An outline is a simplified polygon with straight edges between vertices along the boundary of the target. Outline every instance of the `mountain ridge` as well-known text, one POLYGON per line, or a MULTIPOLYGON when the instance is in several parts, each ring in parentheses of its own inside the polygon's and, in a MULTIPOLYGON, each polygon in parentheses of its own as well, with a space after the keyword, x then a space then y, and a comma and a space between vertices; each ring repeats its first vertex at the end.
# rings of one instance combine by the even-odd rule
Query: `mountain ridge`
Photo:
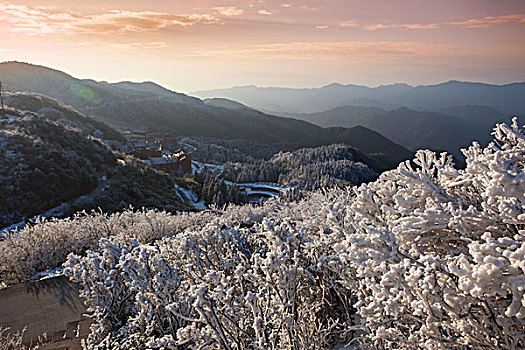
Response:
POLYGON ((476 106, 472 105, 454 106, 436 111, 417 111, 405 107, 401 107, 391 110, 386 110, 374 107, 363 107, 351 106, 339 106, 320 113, 298 114, 294 116, 323 127, 350 127, 361 125, 379 133, 411 150, 415 150, 423 148, 429 148, 435 150, 443 150, 462 158, 461 149, 467 146, 474 140, 482 144, 488 143, 491 138, 491 133, 495 124, 503 122, 511 123, 512 116, 503 113, 489 106, 476 106))
POLYGON ((361 99, 376 100, 382 103, 402 105, 412 108, 423 109, 433 109, 446 108, 453 105, 468 104, 478 105, 485 104, 508 113, 520 114, 525 112, 525 103, 522 98, 525 93, 525 82, 516 82, 500 85, 477 82, 468 82, 456 80, 449 81, 432 85, 421 85, 413 86, 401 83, 371 87, 361 85, 332 83, 321 87, 309 88, 259 87, 255 86, 196 91, 191 94, 201 98, 228 98, 256 109, 301 113, 312 112, 321 112, 337 106, 352 104, 352 100, 361 99))
POLYGON ((270 144, 281 144, 296 147, 317 146, 338 143, 344 143, 357 148, 365 155, 371 153, 382 153, 388 156, 374 165, 374 170, 379 171, 395 167, 400 161, 410 158, 413 153, 377 134, 370 134, 373 138, 368 143, 360 141, 358 146, 351 138, 355 136, 355 130, 345 133, 328 130, 304 121, 270 115, 257 111, 234 110, 210 106, 200 99, 171 91, 150 83, 138 83, 124 82, 112 84, 90 80, 80 80, 66 74, 54 76, 55 70, 17 62, 0 64, 0 78, 5 84, 5 89, 9 91, 33 92, 45 95, 70 105, 79 110, 97 118, 122 131, 140 127, 151 127, 159 131, 168 132, 174 135, 219 137, 234 139, 242 138, 270 144), (384 149, 377 149, 378 144, 389 145, 384 149), (387 163, 381 164, 385 159, 391 159, 387 163), (246 118, 248 112, 251 118, 246 118), (163 93, 158 93, 161 88, 163 93))

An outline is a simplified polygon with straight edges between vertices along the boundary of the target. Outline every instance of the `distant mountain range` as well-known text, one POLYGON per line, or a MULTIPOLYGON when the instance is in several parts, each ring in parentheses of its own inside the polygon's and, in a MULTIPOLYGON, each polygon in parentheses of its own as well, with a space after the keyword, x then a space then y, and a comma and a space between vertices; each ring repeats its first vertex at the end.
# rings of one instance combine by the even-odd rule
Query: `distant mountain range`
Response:
MULTIPOLYGON (((281 149, 294 149, 341 143, 351 146, 352 160, 364 163, 378 172, 395 167, 399 162, 411 158, 415 150, 422 148, 447 151, 461 158, 459 149, 468 146, 474 139, 484 144, 491 139, 490 133, 496 122, 509 122, 513 114, 520 114, 525 112, 524 84, 497 86, 484 84, 452 82, 433 86, 415 87, 399 84, 374 88, 334 84, 318 89, 294 89, 245 87, 221 90, 224 95, 236 95, 201 99, 169 90, 151 82, 138 83, 128 82, 111 83, 77 79, 62 72, 45 67, 16 62, 0 63, 0 81, 7 92, 4 96, 12 117, 2 120, 0 153, 5 161, 0 168, 3 189, 0 193, 0 207, 8 208, 8 199, 13 198, 9 212, 0 213, 0 225, 5 225, 41 212, 73 198, 80 198, 66 208, 70 211, 100 207, 112 212, 128 205, 162 208, 168 210, 191 209, 191 205, 181 202, 174 188, 174 179, 163 173, 126 158, 126 167, 116 166, 116 155, 106 145, 118 148, 124 140, 120 131, 146 127, 181 136, 202 136, 229 139, 245 139, 261 144, 270 144, 281 149), (286 117, 272 115, 256 110, 254 106, 278 111, 286 117), (20 167, 25 171, 23 176, 18 176, 20 167)), ((205 92, 198 95, 212 95, 217 92, 205 92)))
POLYGON ((214 90, 196 92, 191 94, 201 98, 227 98, 260 110, 282 113, 312 113, 325 111, 335 107, 348 105, 372 107, 378 107, 384 109, 394 109, 401 106, 421 110, 436 110, 461 105, 480 105, 489 106, 508 114, 525 114, 525 83, 517 83, 502 85, 454 81, 449 81, 441 84, 414 87, 404 84, 387 85, 371 88, 366 86, 333 84, 319 88, 303 89, 245 86, 214 90))
POLYGON ((417 111, 402 107, 391 110, 386 110, 374 107, 341 106, 323 112, 307 114, 297 114, 293 117, 324 127, 344 127, 348 128, 360 125, 378 132, 395 142, 411 150, 426 148, 437 150, 444 150, 461 157, 460 149, 469 146, 475 140, 485 145, 491 138, 491 132, 496 123, 503 122, 510 123, 512 116, 503 113, 491 107, 485 106, 466 106, 451 107, 434 112, 427 112, 417 111))
POLYGON ((17 62, 0 63, 0 78, 6 91, 28 92, 42 94, 69 105, 106 123, 120 130, 127 130, 140 127, 149 127, 176 135, 206 136, 236 139, 243 138, 257 142, 284 145, 297 148, 342 143, 355 147, 362 152, 362 159, 375 170, 379 171, 394 167, 401 161, 410 158, 412 153, 405 148, 394 143, 378 133, 362 127, 345 128, 323 128, 301 120, 274 116, 250 109, 240 108, 232 108, 232 102, 213 100, 204 102, 200 99, 171 91, 151 82, 140 83, 124 82, 116 83, 98 82, 91 80, 80 80, 62 72, 45 67, 17 62))

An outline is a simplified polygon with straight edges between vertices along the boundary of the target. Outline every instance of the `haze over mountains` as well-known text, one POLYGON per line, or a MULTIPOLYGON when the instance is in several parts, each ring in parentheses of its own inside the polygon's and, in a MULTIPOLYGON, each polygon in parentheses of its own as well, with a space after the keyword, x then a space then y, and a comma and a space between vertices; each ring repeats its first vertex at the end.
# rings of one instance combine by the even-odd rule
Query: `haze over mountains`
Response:
POLYGON ((310 113, 321 112, 336 107, 345 105, 364 106, 373 106, 385 109, 393 109, 400 106, 423 110, 433 110, 460 105, 484 105, 493 107, 505 113, 514 114, 525 114, 525 83, 516 83, 504 85, 495 85, 480 83, 453 81, 449 81, 441 84, 413 87, 406 84, 385 85, 374 88, 356 85, 331 84, 320 88, 300 89, 273 87, 240 86, 231 88, 196 92, 192 94, 201 98, 228 98, 258 109, 283 113, 310 113))
POLYGON ((393 141, 413 151, 424 148, 436 150, 445 150, 460 158, 464 157, 459 149, 466 147, 474 140, 484 144, 491 140, 491 133, 495 124, 502 122, 510 123, 513 116, 523 116, 525 112, 525 82, 499 86, 480 83, 450 81, 443 84, 413 87, 405 84, 386 85, 375 88, 353 85, 332 84, 324 87, 311 89, 259 88, 254 86, 236 87, 229 89, 196 92, 195 95, 204 98, 213 97, 217 100, 232 99, 232 103, 242 103, 261 110, 272 111, 278 115, 296 118, 324 127, 340 127, 349 128, 360 125, 378 132, 393 141))
POLYGON ((284 146, 296 148, 342 143, 350 145, 362 152, 361 158, 375 169, 380 171, 395 166, 399 161, 410 158, 411 152, 387 139, 378 133, 362 127, 345 128, 323 128, 301 120, 273 116, 254 110, 223 108, 212 102, 206 103, 196 98, 171 91, 151 82, 140 83, 122 82, 113 84, 88 80, 80 80, 62 72, 45 67, 16 62, 0 63, 0 78, 6 90, 39 93, 68 104, 121 130, 127 130, 140 127, 149 127, 176 135, 192 135, 217 137, 234 139, 243 138, 262 143, 280 144, 284 146))
MULTIPOLYGON (((65 73, 45 67, 16 62, 0 63, 0 77, 7 90, 38 93, 54 98, 121 130, 149 127, 176 135, 217 137, 231 139, 245 139, 289 148, 312 147, 343 142, 357 149, 356 159, 360 159, 378 171, 394 167, 399 161, 410 158, 410 151, 426 148, 440 151, 445 150, 461 158, 461 149, 475 140, 483 144, 490 140, 492 129, 497 122, 510 122, 512 115, 525 114, 525 82, 499 86, 480 83, 470 83, 454 81, 436 85, 412 87, 405 84, 386 85, 375 88, 353 85, 332 84, 321 88, 309 89, 238 87, 196 93, 202 100, 169 90, 152 82, 135 83, 131 82, 108 83, 77 79, 65 73), (277 116, 256 110, 276 111, 277 116)), ((36 111, 27 105, 26 109, 36 111)))
POLYGON ((457 156, 461 156, 460 149, 466 147, 474 140, 484 144, 488 143, 491 138, 491 133, 495 124, 502 122, 510 123, 513 115, 507 115, 491 107, 466 105, 451 107, 434 112, 412 110, 405 107, 400 107, 393 110, 386 110, 374 107, 343 106, 334 108, 324 112, 294 115, 295 117, 323 127, 351 127, 359 125, 369 128, 380 133, 395 142, 411 150, 427 148, 435 150, 445 150, 457 156))

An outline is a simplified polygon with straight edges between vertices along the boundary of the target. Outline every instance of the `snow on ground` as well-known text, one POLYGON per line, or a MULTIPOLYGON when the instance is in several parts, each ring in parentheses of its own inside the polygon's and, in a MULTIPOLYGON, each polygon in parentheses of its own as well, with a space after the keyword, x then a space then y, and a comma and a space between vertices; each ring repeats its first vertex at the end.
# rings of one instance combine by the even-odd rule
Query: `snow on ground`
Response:
MULTIPOLYGON (((92 196, 98 191, 103 191, 108 188, 109 188, 110 184, 105 174, 99 178, 99 183, 97 187, 91 192, 87 194, 83 195, 52 208, 41 214, 34 216, 27 221, 35 221, 39 218, 43 217, 45 218, 60 217, 64 215, 64 211, 68 209, 71 204, 80 199, 92 196)), ((0 228, 0 239, 10 234, 16 234, 16 232, 24 228, 26 224, 26 221, 21 221, 4 228, 0 228)))
POLYGON ((191 155, 196 149, 194 146, 184 142, 179 142, 180 146, 181 146, 186 149, 187 153, 191 155))
POLYGON ((65 267, 61 266, 54 268, 44 272, 39 273, 30 279, 33 280, 39 280, 39 281, 48 279, 56 277, 63 275, 63 274, 65 267))
POLYGON ((208 163, 203 163, 193 160, 192 161, 192 172, 197 171, 195 172, 201 173, 204 169, 205 167, 209 169, 216 177, 219 177, 223 173, 225 166, 222 164, 220 165, 208 163))
POLYGON ((6 114, 6 115, 1 117, 0 120, 6 121, 9 122, 19 117, 11 115, 10 114, 6 114))
POLYGON ((245 189, 248 196, 249 195, 258 195, 270 197, 274 197, 278 195, 277 194, 275 191, 254 190, 250 189, 249 187, 245 189))
MULTIPOLYGON (((63 210, 68 206, 68 202, 60 204, 60 205, 50 209, 43 213, 35 216, 29 219, 29 221, 35 221, 41 217, 52 217, 59 216, 63 214, 63 210)), ((0 230, 0 239, 5 236, 11 234, 16 234, 16 232, 24 228, 26 224, 26 221, 21 221, 11 225, 0 230)))
POLYGON ((10 234, 16 233, 17 231, 22 229, 25 225, 26 224, 25 221, 21 221, 21 222, 16 223, 4 228, 0 230, 0 241, 4 237, 10 234))
POLYGON ((175 187, 177 191, 177 195, 185 202, 187 202, 192 205, 200 209, 206 210, 210 209, 205 205, 204 200, 199 200, 199 199, 196 193, 191 190, 186 189, 176 184, 175 183, 175 187), (183 196, 187 198, 185 199, 180 196, 180 192, 182 192, 183 196))
POLYGON ((275 183, 256 182, 254 183, 240 183, 234 184, 240 187, 250 187, 267 188, 276 191, 282 192, 291 189, 291 187, 275 183))
POLYGON ((0 120, 8 122, 10 122, 23 117, 27 117, 31 118, 35 116, 32 113, 28 112, 22 112, 20 116, 8 114, 6 113, 4 116, 0 115, 0 120))
POLYGON ((254 194, 258 193, 267 194, 272 196, 276 196, 278 192, 279 193, 283 193, 289 191, 292 187, 274 183, 259 182, 249 183, 236 183, 229 181, 223 181, 227 184, 237 186, 241 188, 246 189, 248 194, 252 193, 254 194))

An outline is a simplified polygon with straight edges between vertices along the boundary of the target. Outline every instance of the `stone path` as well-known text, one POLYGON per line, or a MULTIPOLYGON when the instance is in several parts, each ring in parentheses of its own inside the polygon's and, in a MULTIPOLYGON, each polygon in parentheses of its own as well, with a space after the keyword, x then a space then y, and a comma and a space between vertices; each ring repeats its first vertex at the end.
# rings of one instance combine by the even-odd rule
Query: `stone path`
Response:
POLYGON ((0 290, 0 327, 10 327, 12 332, 21 331, 25 326, 27 328, 23 338, 24 344, 29 346, 34 345, 46 334, 47 341, 39 348, 47 350, 73 350, 82 349, 80 341, 88 335, 91 320, 83 315, 86 309, 79 295, 79 286, 71 282, 64 275, 40 281, 28 282, 13 286, 6 289, 0 290))

